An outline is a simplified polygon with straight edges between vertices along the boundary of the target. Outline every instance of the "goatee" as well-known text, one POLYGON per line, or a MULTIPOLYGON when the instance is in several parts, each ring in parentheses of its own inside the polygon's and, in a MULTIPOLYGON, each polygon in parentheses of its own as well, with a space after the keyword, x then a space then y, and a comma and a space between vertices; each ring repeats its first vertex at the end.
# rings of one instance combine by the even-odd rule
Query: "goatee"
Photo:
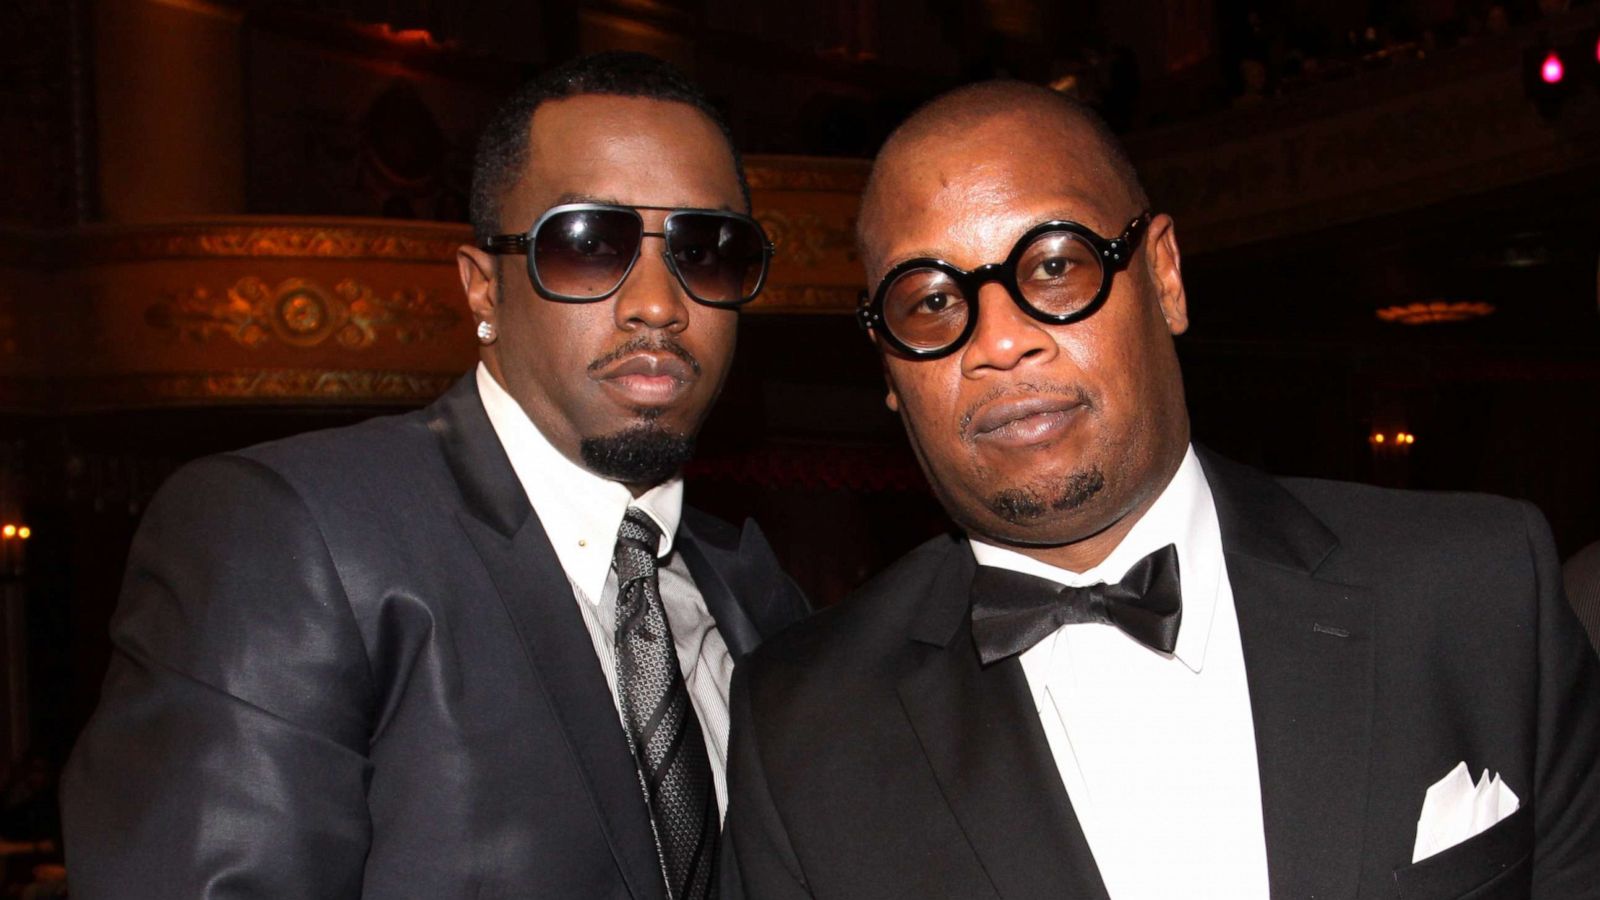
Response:
POLYGON ((1104 476, 1098 467, 1071 473, 1059 482, 1049 485, 1003 490, 991 496, 988 502, 991 512, 1008 523, 1020 525, 1039 519, 1048 513, 1074 510, 1082 506, 1105 486, 1104 476))
POLYGON ((586 468, 603 477, 630 485, 656 485, 672 477, 693 457, 694 437, 670 433, 655 423, 641 423, 611 435, 583 438, 580 444, 580 453, 586 468))

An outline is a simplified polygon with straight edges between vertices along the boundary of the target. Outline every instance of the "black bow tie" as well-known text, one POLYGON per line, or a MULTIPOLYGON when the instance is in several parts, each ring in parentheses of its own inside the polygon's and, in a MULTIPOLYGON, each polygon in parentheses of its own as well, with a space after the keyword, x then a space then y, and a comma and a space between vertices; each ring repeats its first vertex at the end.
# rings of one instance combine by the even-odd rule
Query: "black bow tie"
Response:
POLYGON ((1170 654, 1176 643, 1182 611, 1177 548, 1170 544, 1138 561, 1117 585, 1101 583, 1080 587, 1065 586, 1051 580, 996 567, 979 566, 972 585, 972 635, 984 665, 1025 651, 1065 624, 1101 623, 1114 625, 1130 636, 1153 649, 1170 654))

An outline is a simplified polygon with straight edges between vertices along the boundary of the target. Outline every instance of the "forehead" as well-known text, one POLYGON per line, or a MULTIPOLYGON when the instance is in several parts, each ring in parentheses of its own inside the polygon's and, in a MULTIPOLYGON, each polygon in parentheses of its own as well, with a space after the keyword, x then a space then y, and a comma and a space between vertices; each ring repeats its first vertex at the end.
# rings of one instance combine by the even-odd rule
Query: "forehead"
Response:
POLYGON ((743 203, 731 153, 720 130, 704 113, 684 103, 641 98, 600 95, 583 95, 541 103, 531 120, 527 170, 505 200, 507 220, 530 219, 564 197, 591 197, 632 205, 742 209, 743 203))
POLYGON ((1017 238, 1031 226, 1053 218, 1077 221, 1105 236, 1115 236, 1138 211, 1119 198, 1124 193, 1095 141, 1076 131, 1022 117, 994 116, 953 134, 925 134, 891 150, 880 162, 874 187, 863 212, 863 240, 870 276, 876 278, 900 260, 931 255, 968 268, 1003 259, 1017 238))

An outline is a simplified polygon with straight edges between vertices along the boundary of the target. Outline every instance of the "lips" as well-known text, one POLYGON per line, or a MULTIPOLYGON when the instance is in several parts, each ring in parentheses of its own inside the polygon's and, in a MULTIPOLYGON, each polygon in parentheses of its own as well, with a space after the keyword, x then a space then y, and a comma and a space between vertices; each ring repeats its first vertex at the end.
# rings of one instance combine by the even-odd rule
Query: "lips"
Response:
POLYGON ((980 406, 971 417, 967 432, 970 439, 977 442, 1013 446, 1024 446, 1052 441, 1068 429, 1084 406, 1082 401, 1074 397, 1036 396, 998 399, 980 406))
POLYGON ((693 368, 677 356, 665 353, 640 352, 621 357, 593 374, 601 386, 632 406, 664 406, 670 404, 685 392, 695 379, 693 368))

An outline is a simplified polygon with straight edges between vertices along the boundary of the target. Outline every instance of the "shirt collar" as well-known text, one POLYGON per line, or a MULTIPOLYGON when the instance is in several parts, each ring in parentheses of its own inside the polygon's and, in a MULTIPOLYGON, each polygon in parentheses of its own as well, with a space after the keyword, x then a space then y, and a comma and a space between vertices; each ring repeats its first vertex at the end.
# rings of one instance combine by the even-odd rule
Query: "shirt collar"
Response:
POLYGON ((624 484, 598 476, 555 449, 515 400, 480 363, 475 377, 485 411, 570 581, 590 602, 599 602, 611 566, 617 534, 626 511, 631 505, 647 513, 662 531, 659 554, 663 559, 671 553, 682 511, 683 485, 681 477, 674 477, 635 498, 624 484))
POLYGON ((1194 673, 1202 671, 1223 572, 1221 535, 1212 494, 1192 445, 1174 475, 1157 499, 1101 564, 1079 573, 1052 566, 1014 550, 971 539, 972 551, 978 564, 1004 568, 1075 586, 1119 581, 1135 563, 1148 554, 1169 544, 1177 546, 1182 603, 1182 619, 1173 655, 1194 673))

